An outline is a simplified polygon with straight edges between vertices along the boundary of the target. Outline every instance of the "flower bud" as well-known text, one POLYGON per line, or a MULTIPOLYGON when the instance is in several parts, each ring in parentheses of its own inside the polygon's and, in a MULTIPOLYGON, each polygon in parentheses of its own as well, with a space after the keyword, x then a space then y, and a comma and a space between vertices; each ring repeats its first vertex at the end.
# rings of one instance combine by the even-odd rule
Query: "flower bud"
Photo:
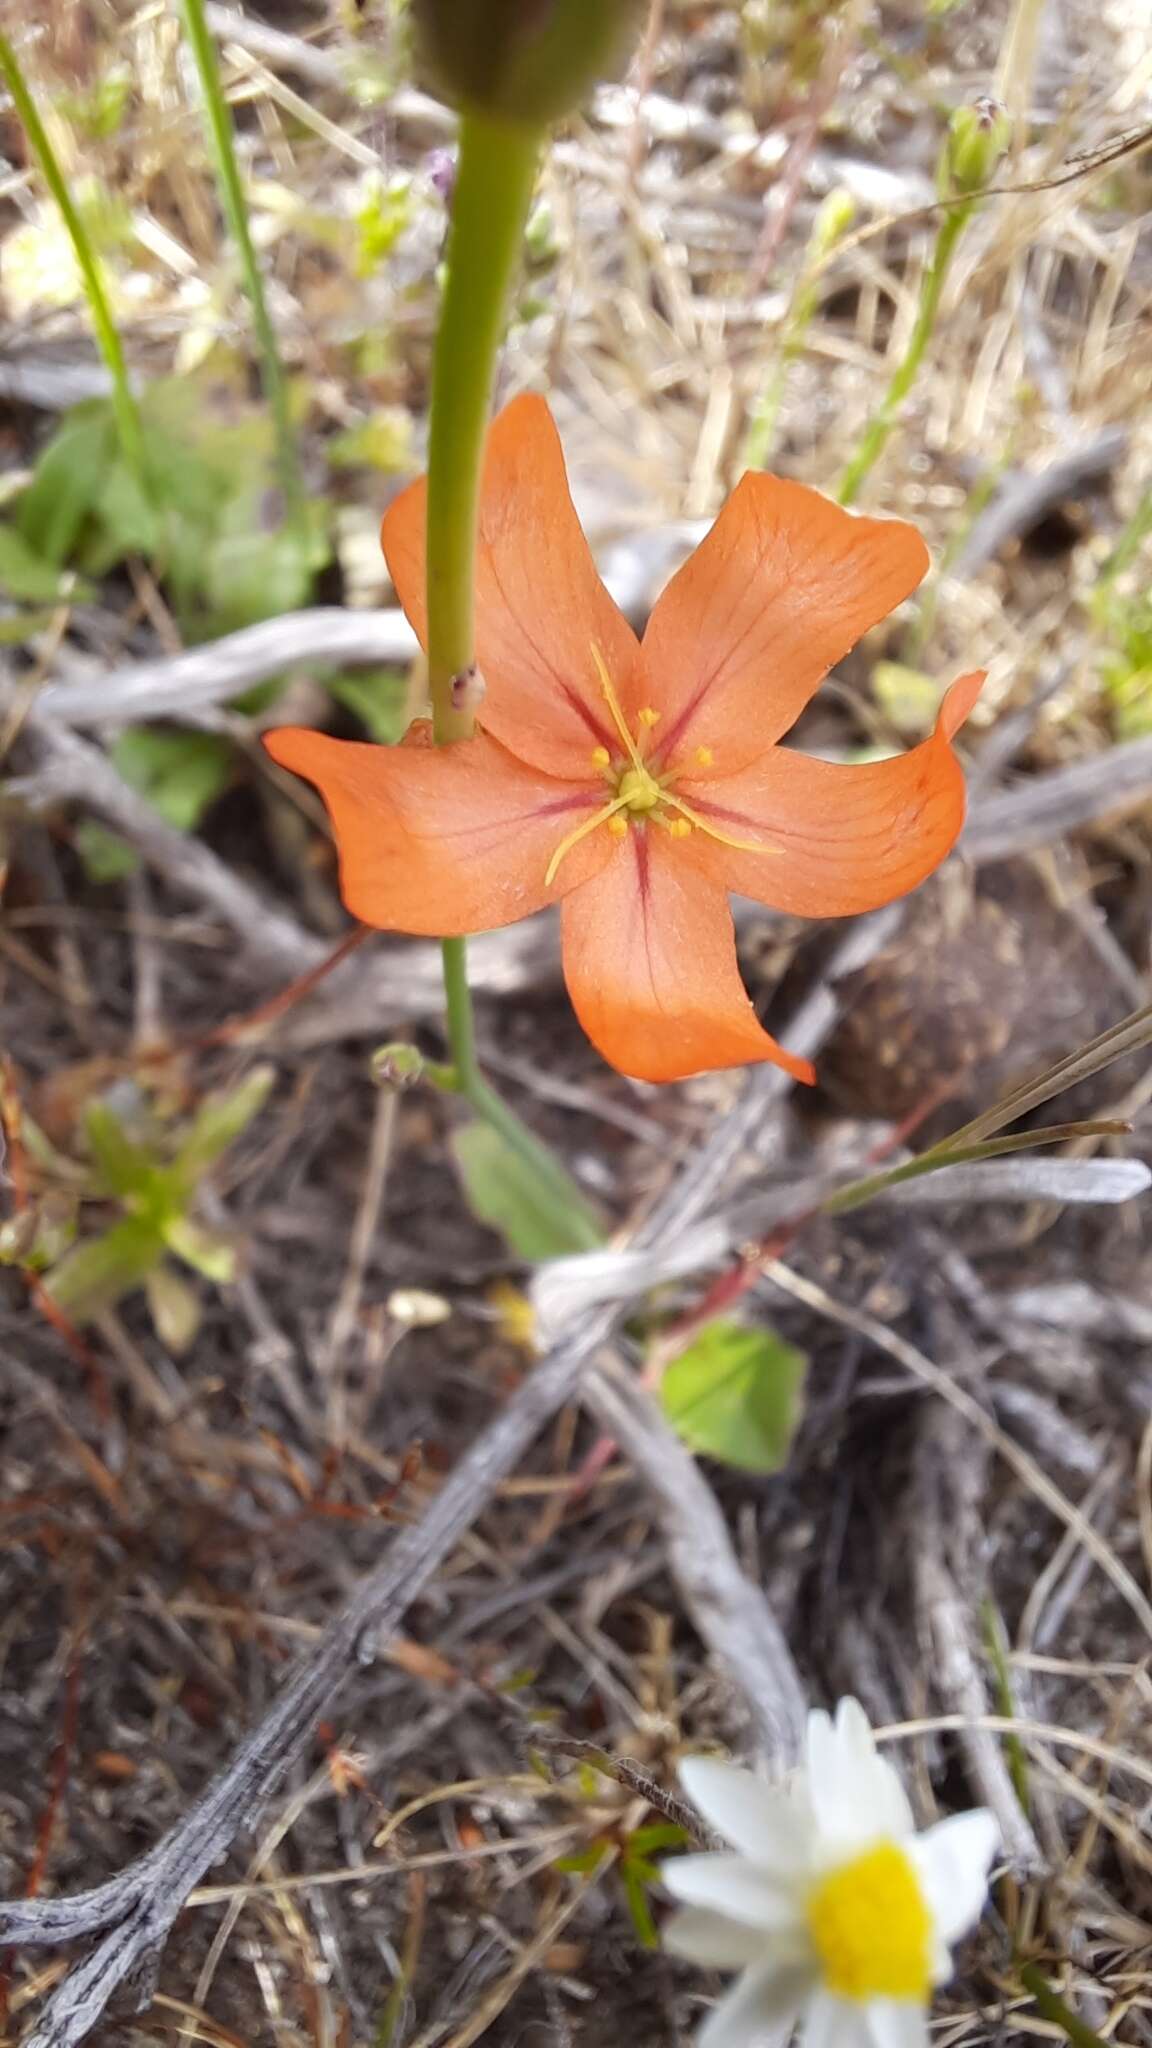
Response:
POLYGON ((541 128, 578 107, 594 83, 621 68, 640 24, 641 0, 411 0, 421 50, 434 81, 465 109, 541 128))
POLYGON ((938 169, 938 186, 942 198, 965 197, 977 193, 990 183, 1011 138, 1012 124, 1000 101, 986 97, 968 105, 959 107, 953 113, 938 169))

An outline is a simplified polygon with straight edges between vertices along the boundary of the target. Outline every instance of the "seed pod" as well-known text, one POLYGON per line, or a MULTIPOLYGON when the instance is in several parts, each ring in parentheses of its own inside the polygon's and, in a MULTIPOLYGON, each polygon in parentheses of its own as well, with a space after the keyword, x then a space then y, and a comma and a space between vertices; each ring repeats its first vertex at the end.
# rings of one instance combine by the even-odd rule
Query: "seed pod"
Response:
POLYGON ((938 170, 938 184, 942 198, 969 196, 978 192, 991 182, 1011 138, 1012 124, 1002 105, 989 96, 959 108, 952 115, 938 170))
POLYGON ((519 123, 543 127, 576 108, 596 81, 613 74, 623 65, 639 27, 641 0, 411 0, 422 57, 435 83, 464 108, 519 123))

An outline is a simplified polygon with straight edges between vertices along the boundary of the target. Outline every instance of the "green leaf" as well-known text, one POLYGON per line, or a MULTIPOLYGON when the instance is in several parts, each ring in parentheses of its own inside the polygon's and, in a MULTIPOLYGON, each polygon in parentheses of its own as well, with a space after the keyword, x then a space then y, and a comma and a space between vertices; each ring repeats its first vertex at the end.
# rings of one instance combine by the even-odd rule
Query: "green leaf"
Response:
POLYGON ((84 1126, 88 1147, 105 1189, 137 1207, 152 1206, 156 1199, 162 1172, 147 1151, 128 1136, 121 1122, 106 1102, 96 1101, 89 1104, 84 1115, 84 1126))
POLYGON ((47 562, 63 565, 72 552, 106 482, 109 468, 115 458, 115 426, 108 403, 102 400, 85 403, 68 414, 39 457, 32 482, 16 503, 16 521, 19 533, 32 552, 47 562))
POLYGON ((222 1233, 210 1230, 185 1216, 174 1216, 164 1226, 164 1239, 168 1247, 203 1276, 218 1284, 226 1284, 234 1278, 237 1263, 235 1245, 222 1233))
POLYGON ((372 739, 383 744, 393 744, 400 739, 409 722, 407 678, 388 669, 376 669, 337 675, 327 679, 327 686, 332 696, 358 718, 372 739))
POLYGON ((276 1071, 270 1064, 254 1067, 234 1088, 215 1092, 206 1097, 189 1126, 175 1157, 175 1169, 191 1194, 200 1179, 230 1147, 264 1106, 274 1085, 276 1071))
POLYGON ((146 1275, 145 1286, 149 1309, 157 1334, 168 1349, 179 1357, 190 1348, 199 1330, 202 1319, 201 1303, 193 1290, 167 1261, 162 1261, 146 1275))
POLYGON ((540 1260, 589 1249, 600 1240, 590 1213, 574 1186, 569 1199, 562 1185, 488 1123, 478 1118, 453 1132, 452 1147, 467 1197, 478 1218, 503 1233, 513 1251, 526 1260, 540 1260))
POLYGON ((228 743, 212 734, 137 726, 122 733, 111 750, 114 763, 125 780, 149 801, 168 823, 181 830, 193 830, 232 778, 234 756, 228 743))
MULTIPOLYGON (((0 597, 31 604, 51 603, 61 595, 62 580, 59 567, 36 553, 15 527, 7 524, 0 524, 0 597)), ((78 597, 87 594, 73 584, 71 594, 78 597)))
POLYGON ((139 857, 129 843, 94 819, 82 819, 77 821, 72 830, 72 842, 90 879, 96 884, 105 884, 121 880, 137 871, 140 865, 139 857))
POLYGON ((82 1322, 113 1304, 140 1285, 163 1256, 163 1240, 154 1225, 144 1218, 132 1217, 70 1251, 43 1283, 50 1298, 69 1318, 82 1322))
POLYGON ((665 1413, 682 1439, 692 1448, 742 1470, 773 1473, 785 1463, 801 1412, 801 1391, 808 1363, 807 1356, 768 1330, 720 1319, 712 1322, 666 1371, 660 1390, 665 1413))
POLYGON ((315 575, 328 557, 327 508, 322 502, 309 505, 307 522, 268 528, 261 494, 244 491, 225 506, 215 540, 205 555, 203 583, 205 597, 221 627, 235 628, 303 607, 310 598, 315 575))

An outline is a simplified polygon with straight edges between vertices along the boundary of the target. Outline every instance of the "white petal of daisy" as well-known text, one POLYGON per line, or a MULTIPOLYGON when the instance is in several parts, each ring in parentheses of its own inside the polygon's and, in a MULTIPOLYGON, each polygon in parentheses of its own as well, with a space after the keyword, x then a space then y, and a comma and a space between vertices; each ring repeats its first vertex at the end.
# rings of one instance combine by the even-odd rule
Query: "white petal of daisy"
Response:
POLYGON ((929 2038, 926 2009, 921 2002, 878 1998, 868 2001, 863 2009, 871 2048, 928 2048, 929 2038))
POLYGON ((988 1869, 999 1845, 999 1830, 993 1814, 987 1809, 976 1809, 941 1820, 908 1845, 908 1852, 915 1866, 932 1916, 936 1935, 943 1944, 951 1945, 976 1922, 982 1910, 988 1889, 988 1869))
POLYGON ((700 1967, 719 1970, 740 1969, 765 1962, 766 1937, 761 1929, 738 1922, 724 1914, 706 1908, 690 1906, 677 1910, 667 1921, 662 1932, 663 1945, 667 1951, 700 1967))
POLYGON ((721 1837, 759 1865, 792 1876, 807 1863, 807 1832, 795 1798, 783 1786, 771 1786, 749 1771, 717 1759, 686 1756, 679 1765, 679 1779, 689 1799, 721 1837))
POLYGON ((697 2048, 782 2048, 792 2031, 811 1986, 811 1976, 799 1970, 781 1972, 771 1965, 747 1971, 712 2011, 697 2037, 697 2048))
POLYGON ((863 2007, 819 1988, 811 1998, 806 2012, 800 2048, 871 2048, 865 2025, 863 2007))
POLYGON ((882 1838, 904 1840, 914 1833, 914 1817, 896 1769, 876 1754, 871 1729, 857 1701, 845 1698, 839 1704, 835 1723, 820 1709, 809 1714, 806 1745, 808 1790, 824 1855, 838 1857, 882 1838))
POLYGON ((705 1907, 766 1933, 796 1929, 800 1924, 800 1898, 796 1891, 779 1882, 774 1875, 736 1854, 700 1853, 677 1858, 662 1865, 661 1878, 665 1889, 686 1905, 705 1907))

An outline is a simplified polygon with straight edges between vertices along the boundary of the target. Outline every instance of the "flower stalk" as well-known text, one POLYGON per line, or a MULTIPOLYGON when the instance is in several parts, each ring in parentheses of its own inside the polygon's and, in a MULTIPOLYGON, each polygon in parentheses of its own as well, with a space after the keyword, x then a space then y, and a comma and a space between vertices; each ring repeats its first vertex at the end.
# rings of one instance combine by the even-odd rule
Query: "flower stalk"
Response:
MULTIPOLYGON (((496 362, 543 142, 543 129, 468 110, 462 117, 443 299, 433 359, 429 438, 427 521, 428 667, 434 741, 448 745, 472 737, 476 716, 468 692, 453 688, 474 663, 474 575, 481 476, 496 362)), ((454 1087, 542 1179, 575 1219, 586 1221, 589 1247, 601 1238, 592 1213, 563 1167, 487 1081, 478 1061, 464 937, 441 941, 448 1032, 454 1087)))
POLYGON ((72 197, 68 183, 9 38, 0 31, 0 69, 40 171, 63 220, 80 271, 98 346, 111 380, 113 409, 123 458, 146 502, 151 502, 153 494, 149 484, 144 429, 131 385, 119 333, 112 313, 99 260, 83 218, 72 197))
POLYGON ((976 204, 971 198, 951 206, 943 216, 922 286, 915 322, 905 353, 893 374, 883 399, 842 476, 837 494, 840 504, 852 505, 886 445, 919 374, 926 351, 934 333, 943 293, 955 253, 976 204))
POLYGON ((259 353, 263 388, 271 412, 276 443, 278 474, 289 524, 305 524, 306 501, 292 421, 288 386, 268 308, 262 275, 256 255, 235 148, 233 127, 220 79, 215 48, 207 22, 203 0, 182 0, 181 10, 187 39, 198 73, 216 169, 220 199, 230 234, 238 252, 259 353))
POLYGON ((507 303, 519 255, 541 147, 541 131, 475 112, 463 116, 447 260, 447 272, 433 363, 429 440, 427 577, 429 682, 435 739, 442 744, 472 736, 474 710, 453 700, 453 682, 470 668, 474 655, 474 569, 481 471, 497 353, 504 331, 507 303))

